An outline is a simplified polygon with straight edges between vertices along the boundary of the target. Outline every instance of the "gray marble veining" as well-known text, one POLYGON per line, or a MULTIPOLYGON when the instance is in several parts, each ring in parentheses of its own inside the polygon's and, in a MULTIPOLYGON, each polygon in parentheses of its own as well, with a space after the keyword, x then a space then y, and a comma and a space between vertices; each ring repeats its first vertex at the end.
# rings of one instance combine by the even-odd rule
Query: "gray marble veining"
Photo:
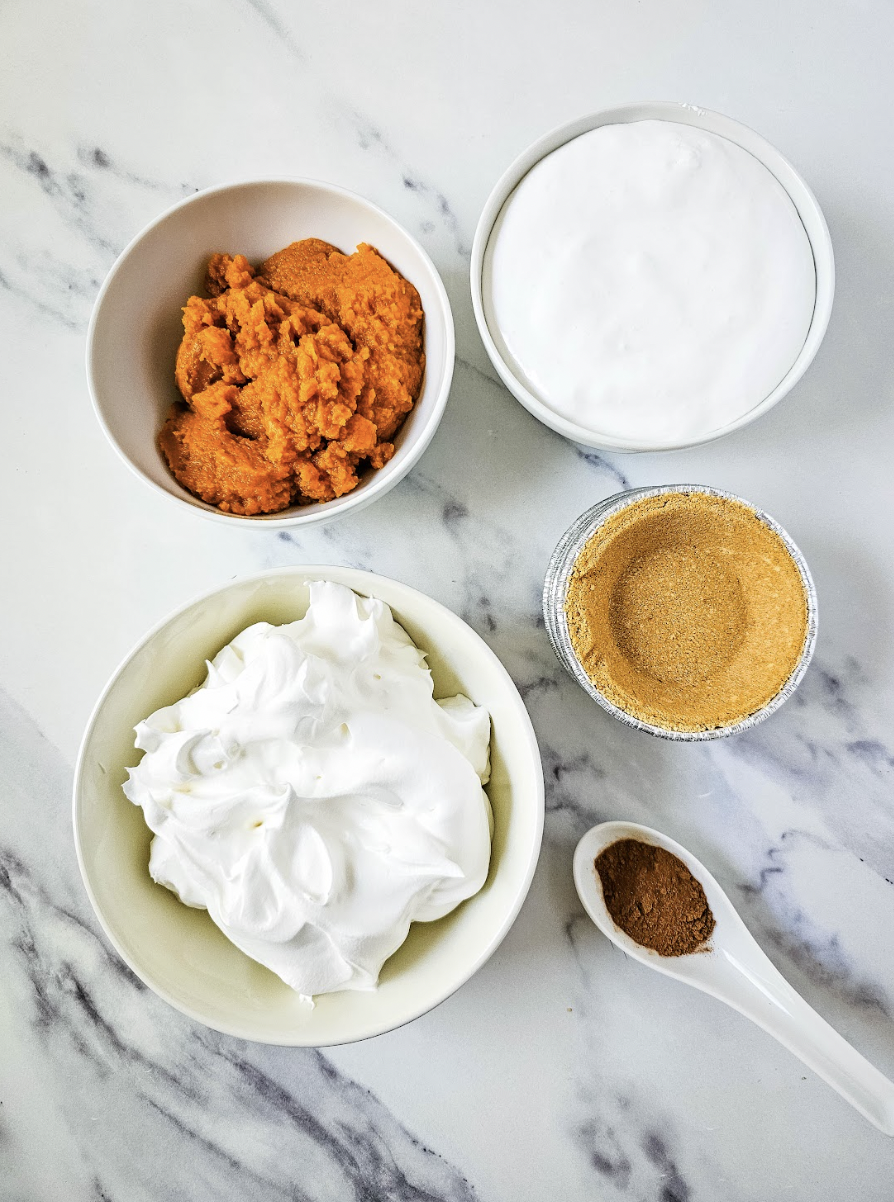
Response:
POLYGON ((344 10, 273 0, 74 6, 13 0, 0 13, 7 64, 0 78, 0 313, 4 328, 3 553, 0 696, 0 1198, 5 1202, 246 1198, 533 1201, 563 1198, 690 1202, 892 1198, 894 1147, 767 1037, 724 1007, 626 961, 585 919, 571 885, 570 856, 577 838, 595 821, 623 817, 657 826, 692 849, 716 874, 777 966, 823 1015, 888 1074, 894 1076, 894 635, 891 447, 894 377, 888 353, 894 173, 887 151, 893 11, 882 1, 704 6, 689 0, 536 5, 532 2, 410 7, 396 0, 344 10), (79 881, 68 821, 71 766, 92 703, 117 661, 167 610, 237 575, 297 562, 336 562, 395 576, 439 599, 476 628, 506 664, 531 711, 543 757, 548 809, 543 854, 527 905, 497 955, 448 1002, 408 1027, 363 1044, 311 1053, 247 1045, 193 1025, 140 986, 103 940, 79 881), (82 345, 93 299, 117 254, 148 220, 195 189, 234 178, 305 174, 353 188, 383 206, 417 236, 440 268, 455 312, 458 353, 453 391, 440 430, 418 468, 384 499, 349 520, 309 532, 232 531, 175 513, 130 477, 102 439, 85 394, 82 345), (730 440, 677 455, 620 457, 575 448, 536 423, 499 385, 475 331, 466 275, 476 216, 505 165, 536 136, 577 114, 632 99, 691 99, 754 125, 801 168, 827 211, 840 279, 829 336, 808 375, 781 407, 730 440), (778 714, 745 735, 708 746, 673 746, 623 727, 595 708, 554 659, 539 613, 542 576, 555 542, 580 511, 623 487, 699 481, 747 496, 780 520, 805 552, 818 586, 821 619, 816 657, 800 689, 778 714))
POLYGON ((101 937, 79 882, 68 832, 58 821, 71 787, 67 765, 17 706, 0 694, 0 757, 5 805, 22 818, 0 841, 0 968, 9 1015, 3 1021, 5 1068, 16 1073, 16 1091, 4 1096, 0 1140, 4 1161, 2 1197, 157 1197, 193 1199, 231 1195, 296 1199, 473 1199, 477 1195, 461 1173, 414 1135, 368 1091, 344 1075, 320 1052, 298 1050, 281 1054, 226 1038, 182 1018, 154 996, 130 973, 101 937), (40 1063, 46 1074, 35 1080, 33 1066, 40 1063))

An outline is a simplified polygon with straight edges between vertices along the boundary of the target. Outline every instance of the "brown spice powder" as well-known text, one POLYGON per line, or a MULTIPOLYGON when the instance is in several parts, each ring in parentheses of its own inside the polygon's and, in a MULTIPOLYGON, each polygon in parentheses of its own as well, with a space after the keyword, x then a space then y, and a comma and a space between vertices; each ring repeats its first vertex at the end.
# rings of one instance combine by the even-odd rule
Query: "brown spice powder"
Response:
POLYGON ((606 907, 617 926, 636 942, 665 956, 687 955, 701 949, 714 931, 715 921, 702 886, 679 858, 664 849, 633 839, 622 839, 606 847, 593 862, 601 883, 606 907))
POLYGON ((565 611, 573 649, 591 681, 612 703, 642 721, 671 730, 690 732, 733 725, 761 708, 778 693, 798 663, 807 635, 807 600, 800 573, 783 540, 743 503, 707 494, 679 492, 644 498, 631 504, 603 524, 585 545, 573 566, 565 611))

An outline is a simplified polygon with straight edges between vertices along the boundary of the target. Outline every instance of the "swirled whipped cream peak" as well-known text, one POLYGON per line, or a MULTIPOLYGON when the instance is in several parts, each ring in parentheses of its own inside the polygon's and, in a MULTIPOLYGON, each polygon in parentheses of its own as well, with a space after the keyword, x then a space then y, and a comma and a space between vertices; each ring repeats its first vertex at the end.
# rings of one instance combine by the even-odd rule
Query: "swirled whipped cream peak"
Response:
POLYGON ((382 601, 362 597, 334 582, 312 582, 306 617, 278 627, 262 621, 245 629, 210 661, 205 683, 177 703, 157 711, 136 727, 136 746, 145 753, 123 788, 128 799, 141 808, 152 832, 149 874, 190 906, 204 909, 235 945, 306 997, 343 989, 374 989, 384 961, 405 941, 411 922, 438 920, 481 889, 487 877, 491 845, 491 813, 483 786, 489 778, 490 715, 463 695, 436 701, 425 658, 382 601))

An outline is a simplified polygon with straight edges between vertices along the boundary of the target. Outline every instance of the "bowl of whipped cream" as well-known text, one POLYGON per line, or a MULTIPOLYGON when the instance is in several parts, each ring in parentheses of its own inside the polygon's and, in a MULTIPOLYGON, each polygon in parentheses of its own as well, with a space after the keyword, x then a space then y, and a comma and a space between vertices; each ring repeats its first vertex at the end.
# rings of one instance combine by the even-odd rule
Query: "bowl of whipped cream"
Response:
POLYGON ((506 669, 474 631, 442 605, 403 584, 358 570, 328 566, 279 569, 232 583, 183 607, 150 632, 115 673, 96 705, 82 743, 74 785, 74 831, 80 868, 91 902, 108 938, 139 979, 181 1012, 226 1034, 286 1046, 326 1046, 368 1038, 413 1020, 451 995, 490 957, 513 923, 530 886, 541 843, 544 809, 543 771, 530 719, 506 669))
POLYGON ((828 228, 814 194, 792 165, 756 132, 729 118, 688 104, 634 104, 585 116, 546 135, 522 153, 498 181, 479 218, 471 258, 471 291, 478 328, 494 367, 511 393, 540 421, 578 444, 622 452, 674 450, 706 443, 745 426, 777 404, 798 382, 816 355, 828 325, 834 290, 834 260, 828 228))

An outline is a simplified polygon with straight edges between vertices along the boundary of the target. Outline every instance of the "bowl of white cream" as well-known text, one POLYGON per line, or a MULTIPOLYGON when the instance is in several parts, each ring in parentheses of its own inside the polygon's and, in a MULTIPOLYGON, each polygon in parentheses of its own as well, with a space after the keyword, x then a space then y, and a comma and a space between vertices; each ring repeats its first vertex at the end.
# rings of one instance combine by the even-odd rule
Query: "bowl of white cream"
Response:
POLYGON ((75 775, 74 828, 79 863, 90 899, 107 936, 130 968, 161 997, 189 1016, 229 1035, 287 1046, 327 1046, 374 1036, 418 1017, 449 996, 484 963, 507 933, 527 893, 539 853, 543 822, 543 780, 536 740, 522 700, 499 660, 464 622, 431 599, 395 581, 344 567, 284 568, 232 583, 187 605, 155 628, 126 659, 103 692, 85 733, 75 775))
POLYGON ((781 400, 799 380, 815 356, 829 323, 834 289, 834 259, 827 225, 812 191, 787 160, 758 134, 730 118, 686 104, 636 104, 583 117, 546 135, 517 158, 496 185, 482 212, 471 252, 471 290, 478 327, 492 363, 508 389, 540 421, 578 444, 622 452, 673 450, 709 442, 750 423, 781 400))

